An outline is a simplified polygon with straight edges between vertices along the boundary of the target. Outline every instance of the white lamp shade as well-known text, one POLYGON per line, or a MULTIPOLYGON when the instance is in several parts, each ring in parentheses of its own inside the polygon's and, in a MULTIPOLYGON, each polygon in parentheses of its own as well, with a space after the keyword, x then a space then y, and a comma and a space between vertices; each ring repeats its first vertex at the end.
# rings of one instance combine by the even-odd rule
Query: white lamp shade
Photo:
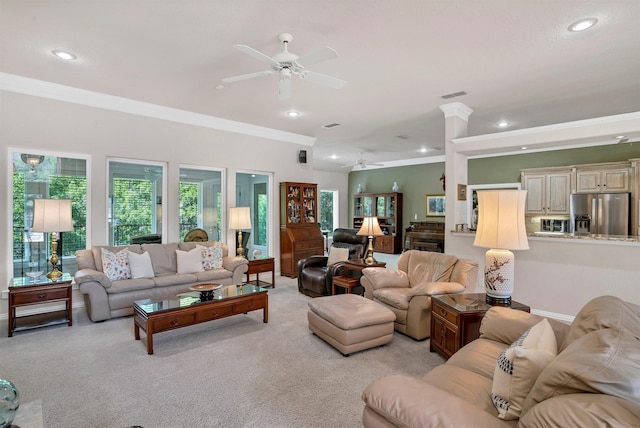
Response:
POLYGON ((522 250, 529 249, 525 223, 525 216, 526 190, 491 190, 489 191, 478 191, 478 224, 474 242, 475 246, 493 249, 522 250))
POLYGON ((365 217, 361 227, 357 233, 357 235, 372 236, 380 236, 384 234, 379 225, 377 217, 365 217))
POLYGON ((73 231, 71 203, 71 199, 34 199, 34 210, 32 231, 37 232, 58 232, 73 231))
POLYGON ((229 209, 229 229, 237 230, 246 229, 251 229, 250 207, 234 207, 229 209))

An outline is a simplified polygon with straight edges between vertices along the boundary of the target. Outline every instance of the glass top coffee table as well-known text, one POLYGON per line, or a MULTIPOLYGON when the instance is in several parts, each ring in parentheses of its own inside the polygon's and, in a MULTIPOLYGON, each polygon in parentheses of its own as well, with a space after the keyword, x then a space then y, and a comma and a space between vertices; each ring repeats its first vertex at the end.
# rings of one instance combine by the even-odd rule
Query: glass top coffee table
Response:
POLYGON ((147 351, 149 355, 153 354, 153 334, 240 314, 245 314, 251 311, 263 309, 263 322, 268 323, 268 297, 266 289, 250 284, 241 284, 224 286, 209 293, 200 293, 196 291, 182 294, 173 298, 163 299, 147 299, 134 302, 134 330, 135 340, 140 340, 140 328, 147 334, 147 351))

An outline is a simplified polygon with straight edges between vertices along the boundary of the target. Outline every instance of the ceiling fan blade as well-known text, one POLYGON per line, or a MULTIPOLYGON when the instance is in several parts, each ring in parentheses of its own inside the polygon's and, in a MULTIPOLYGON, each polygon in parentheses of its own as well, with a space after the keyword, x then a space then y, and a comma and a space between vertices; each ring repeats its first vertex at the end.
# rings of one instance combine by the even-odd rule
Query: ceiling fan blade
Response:
POLYGON ((314 83, 320 84, 331 87, 335 89, 339 89, 343 87, 347 84, 347 81, 329 76, 318 73, 304 70, 306 71, 300 72, 300 78, 314 83))
POLYGON ((333 49, 329 47, 324 47, 308 54, 302 56, 297 59, 296 62, 303 67, 307 67, 314 64, 331 59, 338 57, 338 53, 333 49))
POLYGON ((265 76, 272 74, 274 72, 269 70, 270 71, 264 71, 246 74, 236 76, 222 79, 222 82, 229 83, 231 83, 249 79, 254 78, 265 76))
POLYGON ((288 99, 290 98, 291 94, 291 80, 290 78, 286 79, 281 78, 279 81, 278 87, 278 91, 279 99, 283 100, 288 99))
POLYGON ((233 47, 259 60, 267 63, 273 66, 279 67, 279 63, 272 58, 246 45, 237 44, 233 47))

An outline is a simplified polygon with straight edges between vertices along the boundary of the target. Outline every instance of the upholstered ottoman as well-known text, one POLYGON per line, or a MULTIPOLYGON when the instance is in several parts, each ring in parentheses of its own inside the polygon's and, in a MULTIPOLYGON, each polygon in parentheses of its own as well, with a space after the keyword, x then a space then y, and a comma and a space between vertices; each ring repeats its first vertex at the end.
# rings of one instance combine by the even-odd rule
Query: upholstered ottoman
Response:
POLYGON ((308 320, 309 328, 313 333, 324 340, 346 356, 352 353, 378 346, 391 342, 393 338, 395 315, 391 310, 373 301, 354 294, 343 294, 316 298, 309 302, 308 320))

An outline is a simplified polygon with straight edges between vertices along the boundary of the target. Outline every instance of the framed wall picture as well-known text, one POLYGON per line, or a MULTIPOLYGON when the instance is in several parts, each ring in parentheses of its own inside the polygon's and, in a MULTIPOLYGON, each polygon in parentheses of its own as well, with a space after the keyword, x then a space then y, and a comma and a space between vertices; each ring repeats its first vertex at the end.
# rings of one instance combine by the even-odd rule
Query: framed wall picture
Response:
POLYGON ((465 201, 467 198, 467 185, 465 184, 458 184, 457 189, 457 199, 461 201, 465 201))
POLYGON ((446 204, 445 195, 426 195, 426 217, 433 216, 445 216, 446 210, 446 204))

